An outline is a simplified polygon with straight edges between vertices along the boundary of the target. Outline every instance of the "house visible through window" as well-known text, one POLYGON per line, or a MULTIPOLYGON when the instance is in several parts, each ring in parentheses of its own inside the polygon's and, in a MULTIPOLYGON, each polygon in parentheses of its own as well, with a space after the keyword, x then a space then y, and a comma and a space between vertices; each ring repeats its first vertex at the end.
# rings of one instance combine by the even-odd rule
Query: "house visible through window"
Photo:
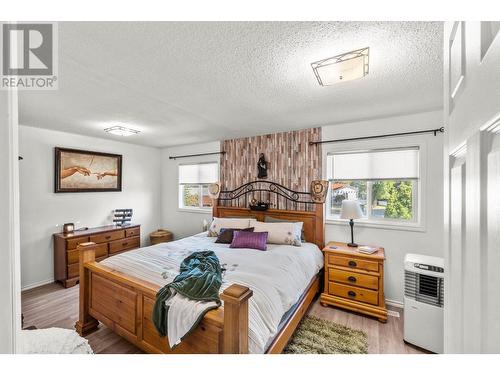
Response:
POLYGON ((208 191, 208 185, 218 181, 218 163, 201 163, 199 164, 195 164, 179 165, 179 208, 196 209, 208 209, 213 206, 208 191))
POLYGON ((419 152, 419 148, 404 148, 332 154, 328 155, 328 176, 330 184, 327 213, 327 217, 331 219, 339 219, 342 203, 345 199, 358 201, 367 220, 372 221, 418 222, 418 210, 419 152))

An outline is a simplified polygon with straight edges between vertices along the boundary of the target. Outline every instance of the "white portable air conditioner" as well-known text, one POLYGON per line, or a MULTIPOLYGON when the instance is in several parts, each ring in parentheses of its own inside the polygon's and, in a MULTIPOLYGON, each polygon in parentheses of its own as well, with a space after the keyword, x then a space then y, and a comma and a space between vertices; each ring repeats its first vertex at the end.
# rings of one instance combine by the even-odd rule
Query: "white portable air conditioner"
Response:
POLYGON ((442 258, 433 257, 415 254, 407 254, 405 258, 404 321, 404 340, 409 343, 436 353, 443 353, 443 344, 444 296, 444 262, 442 258))

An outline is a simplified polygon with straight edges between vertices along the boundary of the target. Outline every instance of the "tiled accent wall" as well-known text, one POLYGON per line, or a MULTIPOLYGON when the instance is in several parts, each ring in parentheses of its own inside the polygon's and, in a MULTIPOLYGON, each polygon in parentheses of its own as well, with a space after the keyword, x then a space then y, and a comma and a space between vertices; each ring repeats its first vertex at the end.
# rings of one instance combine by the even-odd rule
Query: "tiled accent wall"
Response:
POLYGON ((264 153, 265 157, 268 162, 268 176, 266 181, 275 182, 296 191, 309 191, 311 181, 322 177, 321 145, 309 145, 309 142, 321 140, 321 128, 313 128, 304 130, 294 131, 244 138, 221 141, 221 150, 227 153, 221 155, 221 181, 223 190, 232 190, 245 183, 257 180, 258 171, 257 164, 260 153, 264 153))

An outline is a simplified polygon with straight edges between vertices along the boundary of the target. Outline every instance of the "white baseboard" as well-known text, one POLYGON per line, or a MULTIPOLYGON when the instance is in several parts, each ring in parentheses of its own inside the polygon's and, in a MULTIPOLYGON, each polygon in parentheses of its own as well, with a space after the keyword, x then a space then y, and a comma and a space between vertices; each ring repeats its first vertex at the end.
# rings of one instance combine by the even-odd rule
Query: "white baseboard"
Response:
POLYGON ((404 304, 402 302, 398 301, 396 301, 387 299, 385 300, 386 304, 386 305, 403 309, 404 308, 404 304))
POLYGON ((25 291, 41 286, 48 284, 50 284, 54 282, 54 279, 52 278, 50 279, 49 279, 41 281, 23 286, 22 285, 21 291, 25 291))

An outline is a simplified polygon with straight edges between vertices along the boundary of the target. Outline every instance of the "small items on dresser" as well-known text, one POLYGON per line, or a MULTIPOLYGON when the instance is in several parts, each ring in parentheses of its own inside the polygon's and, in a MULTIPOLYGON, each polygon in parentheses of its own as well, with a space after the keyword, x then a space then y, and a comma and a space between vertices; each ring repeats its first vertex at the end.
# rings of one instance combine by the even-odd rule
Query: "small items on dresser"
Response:
POLYGON ((74 223, 65 223, 63 226, 63 233, 68 234, 68 233, 72 233, 74 231, 75 227, 74 223))
POLYGON ((385 256, 384 249, 378 246, 373 254, 365 254, 345 243, 335 242, 329 242, 323 250, 324 256, 324 290, 319 300, 323 306, 330 305, 366 314, 377 318, 382 322, 387 322, 387 310, 385 306, 384 289, 384 264, 385 256))
POLYGON ((117 225, 122 227, 130 225, 130 223, 133 213, 133 209, 115 209, 114 212, 114 217, 113 222, 117 225))

